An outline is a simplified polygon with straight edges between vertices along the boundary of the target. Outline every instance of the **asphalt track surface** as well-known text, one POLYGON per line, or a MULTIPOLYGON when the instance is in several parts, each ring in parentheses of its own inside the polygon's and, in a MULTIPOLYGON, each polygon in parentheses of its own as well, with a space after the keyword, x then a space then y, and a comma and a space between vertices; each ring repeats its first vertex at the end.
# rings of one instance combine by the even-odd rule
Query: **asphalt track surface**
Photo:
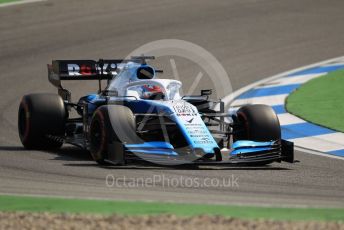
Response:
MULTIPOLYGON (((212 53, 221 63, 230 75, 233 89, 237 89, 265 77, 308 64, 343 55, 344 51, 344 0, 293 0, 285 1, 265 0, 207 1, 203 0, 187 1, 182 0, 170 1, 120 1, 62 0, 43 2, 0 8, 0 106, 1 110, 0 133, 0 193, 5 193, 140 200, 158 200, 165 201, 287 206, 315 206, 344 207, 344 161, 297 152, 295 157, 301 162, 296 164, 273 164, 269 167, 247 168, 234 168, 170 169, 163 168, 135 166, 104 168, 97 166, 87 154, 68 145, 58 152, 27 151, 22 148, 17 133, 17 108, 22 95, 34 92, 56 92, 47 80, 46 64, 53 59, 122 58, 141 45, 155 40, 170 38, 187 40, 203 47, 212 53), (157 182, 151 187, 126 188, 123 184, 127 184, 134 178, 152 178, 157 175, 166 179, 185 177, 194 180, 232 178, 237 178, 238 186, 227 188, 214 186, 202 188, 183 186, 168 186, 157 182), (123 186, 107 187, 104 180, 108 174, 127 178, 120 180, 123 186)), ((96 90, 96 82, 74 82, 68 86, 77 96, 84 92, 96 90)), ((186 65, 177 62, 178 68, 186 85, 193 81, 196 71, 186 65)), ((208 85, 203 82, 199 87, 208 85)))

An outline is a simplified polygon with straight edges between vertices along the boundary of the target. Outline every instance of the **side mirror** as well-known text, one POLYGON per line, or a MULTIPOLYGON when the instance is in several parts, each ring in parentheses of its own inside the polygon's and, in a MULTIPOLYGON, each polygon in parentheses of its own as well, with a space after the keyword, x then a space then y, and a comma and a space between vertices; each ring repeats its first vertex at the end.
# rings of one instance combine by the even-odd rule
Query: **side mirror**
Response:
POLYGON ((212 94, 212 89, 204 89, 206 90, 201 90, 201 96, 208 96, 212 94))

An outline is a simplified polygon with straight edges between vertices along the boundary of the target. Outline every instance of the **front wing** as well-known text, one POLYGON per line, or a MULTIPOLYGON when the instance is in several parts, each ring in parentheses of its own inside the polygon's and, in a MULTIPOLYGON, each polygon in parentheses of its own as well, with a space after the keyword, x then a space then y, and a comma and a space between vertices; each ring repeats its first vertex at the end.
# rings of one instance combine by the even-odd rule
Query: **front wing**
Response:
POLYGON ((244 141, 238 141, 233 144, 233 148, 230 152, 222 153, 220 160, 211 159, 194 154, 180 154, 177 150, 173 149, 173 146, 165 142, 147 142, 140 144, 134 144, 126 145, 123 150, 126 154, 119 154, 123 151, 115 151, 121 145, 113 146, 117 144, 110 144, 109 149, 109 157, 108 161, 114 164, 122 164, 129 161, 141 161, 158 165, 216 165, 220 166, 233 165, 261 165, 276 162, 284 161, 292 164, 294 160, 293 143, 285 140, 279 141, 264 142, 244 141))

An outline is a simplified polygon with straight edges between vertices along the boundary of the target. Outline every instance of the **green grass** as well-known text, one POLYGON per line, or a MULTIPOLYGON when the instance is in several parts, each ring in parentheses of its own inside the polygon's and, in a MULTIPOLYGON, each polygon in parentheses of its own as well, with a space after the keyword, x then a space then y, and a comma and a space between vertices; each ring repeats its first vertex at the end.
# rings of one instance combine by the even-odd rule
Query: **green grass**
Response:
POLYGON ((312 80, 306 83, 290 95, 287 99, 286 107, 289 112, 310 122, 317 124, 339 131, 344 132, 344 70, 341 70, 332 72, 327 75, 312 80))
POLYGON ((0 4, 5 3, 13 2, 17 1, 21 1, 19 0, 0 0, 0 4))
POLYGON ((89 213, 102 214, 138 215, 174 214, 180 216, 189 216, 205 214, 212 215, 219 215, 243 218, 244 219, 262 219, 285 220, 310 220, 333 221, 344 220, 344 209, 306 208, 282 208, 231 206, 221 205, 186 204, 147 202, 111 201, 99 200, 66 199, 62 198, 30 197, 14 196, 0 195, 0 211, 17 211, 40 212, 46 211, 51 212, 89 213))

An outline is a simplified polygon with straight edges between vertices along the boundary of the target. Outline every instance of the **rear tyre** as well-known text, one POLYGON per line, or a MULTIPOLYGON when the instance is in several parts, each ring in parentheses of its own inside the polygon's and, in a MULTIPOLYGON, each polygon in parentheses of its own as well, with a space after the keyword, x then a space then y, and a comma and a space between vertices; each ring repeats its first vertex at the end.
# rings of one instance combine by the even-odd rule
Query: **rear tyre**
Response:
POLYGON ((136 127, 134 115, 130 109, 124 106, 118 105, 105 105, 98 108, 93 115, 90 127, 89 142, 90 140, 90 151, 93 158, 97 163, 103 165, 107 165, 106 159, 109 159, 109 144, 112 143, 116 154, 123 154, 121 159, 124 159, 124 143, 133 143, 137 139, 136 132, 136 127))
POLYGON ((279 121, 277 116, 273 109, 269 106, 260 104, 256 104, 254 105, 247 105, 242 107, 238 110, 236 119, 239 125, 235 126, 234 133, 235 133, 233 137, 235 141, 238 140, 266 141, 281 140, 281 130, 279 121))
POLYGON ((56 149, 61 147, 63 143, 63 137, 65 133, 65 126, 67 115, 63 100, 59 95, 53 94, 31 94, 23 97, 20 104, 18 114, 18 128, 20 140, 26 149, 56 149))

